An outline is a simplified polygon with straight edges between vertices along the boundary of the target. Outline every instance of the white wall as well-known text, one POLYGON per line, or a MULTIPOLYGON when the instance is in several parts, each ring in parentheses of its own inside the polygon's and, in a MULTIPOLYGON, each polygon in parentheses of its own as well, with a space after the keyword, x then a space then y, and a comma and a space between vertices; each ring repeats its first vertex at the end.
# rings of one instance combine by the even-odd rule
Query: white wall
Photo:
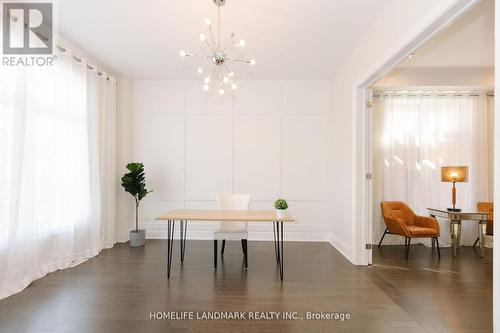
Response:
MULTIPOLYGON (((155 221, 155 217, 173 208, 185 208, 216 209, 214 194, 222 192, 245 193, 252 194, 251 209, 273 209, 272 204, 277 197, 285 197, 289 202, 289 211, 297 220, 296 224, 287 228, 287 240, 327 240, 331 216, 328 203, 329 191, 327 177, 332 150, 329 125, 331 121, 331 85, 324 81, 261 81, 240 82, 238 91, 220 97, 215 91, 207 93, 202 91, 200 82, 134 82, 133 160, 145 163, 148 188, 154 190, 141 204, 140 225, 147 230, 147 236, 153 238, 166 236, 166 223, 155 221)), ((213 224, 191 222, 188 234, 190 238, 212 239, 213 224)), ((250 225, 250 239, 273 239, 270 226, 250 225)))
POLYGON ((341 65, 332 82, 333 108, 333 138, 335 146, 335 161, 332 172, 335 176, 333 199, 336 218, 332 224, 331 243, 355 264, 365 264, 364 245, 356 242, 357 237, 363 233, 362 206, 360 199, 361 189, 357 188, 358 182, 357 178, 362 179, 363 173, 361 169, 363 157, 356 148, 363 140, 362 128, 361 120, 356 113, 356 88, 371 74, 385 64, 386 61, 395 55, 419 34, 421 30, 436 22, 448 9, 459 3, 465 3, 469 1, 455 0, 407 0, 403 1, 394 1, 392 6, 377 20, 375 24, 367 28, 367 33, 359 42, 345 62, 341 65))

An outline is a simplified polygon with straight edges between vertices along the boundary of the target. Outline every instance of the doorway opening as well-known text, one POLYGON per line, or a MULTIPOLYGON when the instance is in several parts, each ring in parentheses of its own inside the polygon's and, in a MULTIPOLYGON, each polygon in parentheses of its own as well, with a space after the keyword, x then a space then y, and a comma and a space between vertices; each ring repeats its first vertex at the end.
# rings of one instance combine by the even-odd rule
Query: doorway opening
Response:
MULTIPOLYGON (((404 296, 405 292, 429 296, 444 295, 443 299, 433 305, 436 310, 454 308, 459 312, 462 306, 479 323, 484 313, 491 313, 493 288, 493 257, 491 232, 486 217, 481 217, 486 233, 484 259, 481 251, 475 243, 483 224, 478 223, 479 216, 461 220, 461 232, 458 243, 462 245, 455 257, 451 245, 457 242, 457 233, 449 219, 438 216, 436 220, 429 215, 438 215, 427 208, 447 211, 453 203, 452 186, 456 185, 456 207, 465 212, 480 213, 484 203, 493 205, 494 97, 494 42, 494 0, 469 2, 451 10, 430 30, 423 29, 421 33, 358 86, 356 99, 358 144, 357 157, 357 200, 364 207, 358 213, 357 247, 363 264, 369 264, 379 280, 390 284, 404 296), (400 205, 394 206, 395 216, 382 213, 381 202, 403 202, 406 208, 400 205), (459 305, 447 296, 454 294, 469 294, 467 305, 459 305), (387 221, 392 218, 401 221, 408 230, 390 230, 390 234, 385 233, 393 221, 387 221), (446 167, 466 167, 453 169, 455 183, 446 181, 446 167), (454 282, 464 276, 475 277, 458 285, 454 282), (425 223, 415 223, 413 214, 423 217, 425 223), (432 235, 430 223, 434 220, 438 233, 432 235), (414 281, 417 274, 418 286, 407 288, 414 281), (411 237, 404 234, 413 226, 411 237), (465 171, 468 176, 459 180, 461 173, 465 171), (470 303, 477 304, 470 310, 470 303), (438 252, 436 241, 441 247, 438 252)), ((448 318, 432 325, 447 328, 448 318)))

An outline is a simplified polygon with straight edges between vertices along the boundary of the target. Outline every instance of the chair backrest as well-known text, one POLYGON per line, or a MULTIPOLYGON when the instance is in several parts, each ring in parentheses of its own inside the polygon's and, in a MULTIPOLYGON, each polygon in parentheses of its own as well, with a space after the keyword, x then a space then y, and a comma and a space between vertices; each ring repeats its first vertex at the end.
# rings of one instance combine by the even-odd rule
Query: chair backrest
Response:
POLYGON ((414 225, 415 214, 408 205, 403 202, 397 201, 385 201, 381 202, 381 206, 382 214, 384 218, 391 217, 400 219, 407 225, 414 225))
MULTIPOLYGON (((477 208, 479 212, 489 212, 493 213, 494 210, 493 202, 478 202, 477 204, 477 208)), ((493 214, 491 216, 493 220, 493 214)))
MULTIPOLYGON (((248 210, 250 202, 250 195, 246 194, 231 194, 228 193, 224 194, 216 194, 217 204, 217 210, 248 210)), ((221 228, 224 229, 238 229, 247 228, 247 222, 234 222, 220 222, 221 228)))

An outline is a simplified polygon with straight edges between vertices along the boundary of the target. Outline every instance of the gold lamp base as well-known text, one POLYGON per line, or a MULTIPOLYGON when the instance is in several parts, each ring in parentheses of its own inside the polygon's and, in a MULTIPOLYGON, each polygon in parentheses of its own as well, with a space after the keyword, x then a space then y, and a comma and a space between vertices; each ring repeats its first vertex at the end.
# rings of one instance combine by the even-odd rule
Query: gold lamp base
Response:
POLYGON ((445 166, 441 168, 441 182, 452 182, 452 208, 447 208, 447 212, 461 212, 462 209, 456 208, 457 197, 456 190, 456 182, 468 182, 468 166, 445 166))
POLYGON ((457 182, 453 181, 452 192, 452 208, 447 208, 447 211, 452 212, 459 212, 462 210, 458 208, 456 208, 456 183, 457 182))

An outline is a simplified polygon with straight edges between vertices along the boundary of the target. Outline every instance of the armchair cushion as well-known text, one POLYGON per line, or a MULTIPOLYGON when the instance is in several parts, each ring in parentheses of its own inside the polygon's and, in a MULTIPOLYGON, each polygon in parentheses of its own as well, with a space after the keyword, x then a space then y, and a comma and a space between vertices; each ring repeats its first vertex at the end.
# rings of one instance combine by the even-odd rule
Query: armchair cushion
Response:
POLYGON ((409 237, 416 237, 414 238, 423 237, 435 237, 439 236, 439 233, 436 233, 436 229, 435 228, 431 228, 418 226, 408 226, 408 228, 410 235, 409 237))

